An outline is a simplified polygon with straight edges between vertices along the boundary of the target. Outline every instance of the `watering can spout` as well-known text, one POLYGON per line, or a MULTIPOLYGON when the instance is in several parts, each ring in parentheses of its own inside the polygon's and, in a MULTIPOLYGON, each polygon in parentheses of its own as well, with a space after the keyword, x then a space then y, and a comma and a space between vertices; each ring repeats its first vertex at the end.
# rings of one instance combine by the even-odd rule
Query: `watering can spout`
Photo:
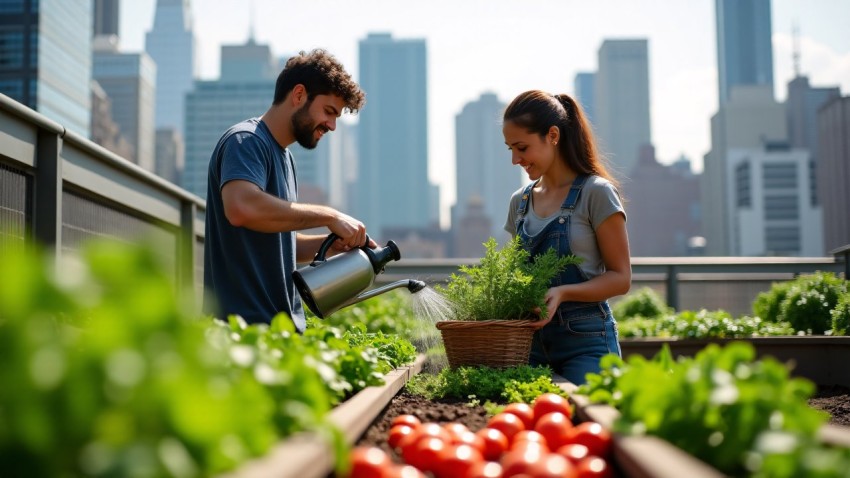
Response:
POLYGON ((346 307, 376 296, 397 288, 405 287, 412 293, 418 292, 426 287, 426 284, 422 281, 410 279, 403 279, 370 290, 361 294, 347 302, 342 307, 346 307))
POLYGON ((318 318, 323 318, 338 310, 399 287, 407 287, 412 294, 426 288, 425 282, 409 279, 401 280, 367 291, 374 281, 376 275, 382 272, 387 263, 401 258, 399 249, 393 241, 389 241, 386 246, 373 248, 362 247, 325 259, 326 253, 338 236, 330 234, 322 244, 312 263, 294 272, 293 279, 304 303, 318 318))

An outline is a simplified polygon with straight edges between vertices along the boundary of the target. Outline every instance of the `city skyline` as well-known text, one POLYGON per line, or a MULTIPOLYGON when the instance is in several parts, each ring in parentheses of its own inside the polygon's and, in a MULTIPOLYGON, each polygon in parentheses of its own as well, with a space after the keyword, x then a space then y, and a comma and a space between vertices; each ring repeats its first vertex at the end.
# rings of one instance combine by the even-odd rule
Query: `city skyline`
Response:
MULTIPOLYGON (((713 0, 689 1, 686 6, 656 1, 628 2, 613 0, 586 5, 572 2, 531 1, 519 8, 507 2, 465 2, 455 5, 440 1, 428 5, 388 3, 372 0, 351 5, 330 0, 320 16, 294 11, 289 15, 283 5, 262 0, 251 2, 193 0, 192 7, 200 56, 201 79, 217 77, 220 44, 243 44, 252 33, 259 43, 268 43, 278 57, 302 49, 325 47, 339 58, 358 80, 357 43, 370 32, 385 31, 400 39, 425 38, 428 47, 429 177, 441 185, 443 216, 455 198, 453 117, 483 92, 494 92, 505 103, 524 89, 538 88, 553 92, 573 93, 573 79, 578 72, 597 70, 596 57, 603 38, 648 38, 649 50, 653 142, 660 162, 668 164, 684 153, 700 171, 703 156, 710 148, 709 118, 717 111, 717 74, 713 0), (601 21, 602 12, 617 11, 621 14, 601 21), (470 18, 475 18, 475 31, 468 28, 470 18)), ((850 4, 837 1, 773 0, 772 5, 774 69, 774 95, 784 101, 787 82, 793 77, 792 57, 794 20, 799 27, 800 71, 815 86, 839 86, 845 95, 850 88, 850 35, 839 22, 850 13, 850 4)), ((144 33, 152 27, 154 0, 122 3, 120 36, 123 51, 142 50, 144 33)))

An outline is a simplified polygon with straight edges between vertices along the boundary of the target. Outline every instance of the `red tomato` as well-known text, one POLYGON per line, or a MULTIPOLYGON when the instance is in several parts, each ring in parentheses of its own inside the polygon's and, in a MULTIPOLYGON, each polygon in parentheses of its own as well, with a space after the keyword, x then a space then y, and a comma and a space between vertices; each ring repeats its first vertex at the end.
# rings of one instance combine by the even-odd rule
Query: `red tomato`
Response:
POLYGON ((387 441, 390 447, 394 449, 399 447, 401 441, 406 437, 414 433, 415 433, 415 428, 405 424, 399 424, 392 427, 389 432, 387 441))
POLYGON ((473 467, 468 478, 502 478, 502 466, 497 462, 490 461, 488 462, 482 462, 473 467))
POLYGON ((570 432, 568 439, 568 443, 575 443, 585 445, 588 449, 590 454, 602 458, 607 458, 610 454, 612 443, 612 438, 610 432, 604 428, 599 423, 587 421, 589 422, 583 422, 573 428, 570 432))
POLYGON ((584 459, 590 456, 589 449, 584 445, 576 443, 570 443, 557 449, 556 453, 565 457, 574 464, 577 464, 584 459))
POLYGON ((562 413, 571 419, 572 417, 572 409, 567 399, 554 393, 545 393, 538 396, 534 401, 532 405, 535 423, 542 417, 548 413, 557 412, 562 413))
POLYGON ((518 402, 520 403, 512 403, 506 406, 502 413, 511 413, 518 416, 523 423, 526 429, 532 429, 534 424, 534 411, 529 404, 518 402))
POLYGON ((483 454, 485 446, 484 442, 484 438, 471 431, 467 431, 454 438, 451 444, 464 444, 472 446, 478 450, 479 452, 483 454))
POLYGON ((401 424, 405 424, 415 428, 422 424, 421 422, 416 416, 408 414, 399 415, 392 419, 391 427, 401 424))
POLYGON ((500 430, 507 437, 509 442, 512 442, 514 436, 519 432, 525 429, 525 428, 521 420, 515 415, 508 413, 499 413, 491 418, 488 422, 487 427, 500 430))
POLYGON ((447 431, 451 438, 452 443, 463 433, 469 431, 469 428, 465 425, 461 423, 457 422, 453 422, 442 425, 443 429, 447 431))
POLYGON ((543 456, 541 460, 533 464, 528 474, 534 478, 573 478, 577 477, 575 466, 566 458, 557 454, 551 453, 543 456))
POLYGON ((389 470, 387 475, 385 475, 385 478, 426 478, 426 475, 416 468, 410 465, 395 465, 389 470))
POLYGON ((483 439, 483 446, 482 453, 485 459, 490 460, 498 460, 501 456, 509 447, 509 441, 505 434, 499 430, 494 428, 484 428, 475 433, 483 439))
POLYGON ((442 451, 438 458, 439 462, 435 465, 433 470, 437 478, 465 478, 469 476, 476 465, 485 461, 480 451, 469 445, 461 444, 459 445, 451 445, 442 451))
POLYGON ((422 439, 428 437, 436 437, 447 443, 451 442, 451 435, 437 423, 424 423, 414 429, 413 432, 401 438, 397 447, 400 451, 402 456, 409 452, 422 439))
POLYGON ((535 425, 535 430, 544 436, 551 450, 555 450, 568 443, 568 439, 572 425, 568 417, 562 413, 558 412, 553 412, 542 416, 537 421, 535 425))
POLYGON ((548 450, 548 445, 544 436, 538 432, 533 430, 523 430, 516 434, 514 437, 510 447, 512 449, 516 448, 526 442, 532 442, 537 443, 541 445, 548 450))
POLYGON ((529 446, 510 451, 503 456, 500 462, 504 477, 512 477, 516 475, 523 474, 530 475, 533 469, 534 465, 541 461, 546 453, 543 448, 538 445, 529 444, 529 446))
POLYGON ((447 442, 439 438, 431 436, 426 436, 418 440, 415 445, 403 451, 403 458, 406 463, 415 467, 424 472, 433 471, 439 462, 439 458, 442 453, 448 446, 447 442))
POLYGON ((577 478, 613 478, 613 472, 611 466, 603 459, 595 456, 591 456, 581 461, 576 467, 577 478))
POLYGON ((349 478, 384 478, 388 472, 394 465, 390 457, 378 447, 357 447, 351 451, 349 456, 351 465, 349 473, 349 478))

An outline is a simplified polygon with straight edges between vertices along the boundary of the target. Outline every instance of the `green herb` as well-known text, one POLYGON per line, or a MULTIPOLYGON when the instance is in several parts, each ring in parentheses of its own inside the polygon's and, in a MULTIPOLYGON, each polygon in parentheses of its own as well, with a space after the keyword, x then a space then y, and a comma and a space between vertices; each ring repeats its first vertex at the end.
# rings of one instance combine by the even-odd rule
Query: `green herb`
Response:
POLYGON ((444 369, 436 374, 420 374, 411 378, 407 385, 408 391, 430 399, 451 398, 465 399, 473 395, 479 400, 492 400, 504 402, 521 401, 529 403, 540 394, 548 392, 558 393, 565 396, 564 392, 551 381, 551 369, 544 366, 533 367, 528 365, 499 369, 487 367, 459 367, 455 369, 444 369))
POLYGON ((443 294, 453 305, 457 314, 456 320, 478 321, 482 320, 539 319, 533 310, 539 308, 541 314, 545 319, 546 311, 544 297, 552 279, 560 272, 570 265, 578 265, 582 260, 573 255, 559 256, 554 248, 530 260, 528 251, 523 248, 519 237, 515 237, 499 250, 496 239, 490 238, 485 244, 485 254, 479 265, 460 267, 460 274, 453 274, 446 287, 437 286, 437 291, 443 294))

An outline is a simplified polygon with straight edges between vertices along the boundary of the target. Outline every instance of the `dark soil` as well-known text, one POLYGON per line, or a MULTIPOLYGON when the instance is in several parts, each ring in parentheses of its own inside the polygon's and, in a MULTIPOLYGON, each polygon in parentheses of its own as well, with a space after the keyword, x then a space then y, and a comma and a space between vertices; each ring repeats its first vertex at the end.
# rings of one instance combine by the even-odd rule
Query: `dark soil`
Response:
POLYGON ((850 389, 844 387, 835 386, 831 387, 821 387, 818 391, 809 401, 809 405, 814 408, 828 412, 830 415, 829 423, 835 425, 846 426, 850 426, 850 389))
POLYGON ((391 422, 397 415, 410 414, 415 416, 423 422, 434 422, 442 424, 452 422, 460 422, 474 432, 485 427, 489 418, 483 406, 472 406, 460 400, 448 400, 432 401, 423 397, 411 394, 403 390, 390 403, 376 419, 357 444, 365 446, 378 446, 393 457, 399 463, 401 458, 386 443, 391 422))
MULTIPOLYGON (((422 422, 435 422, 440 423, 461 422, 474 432, 485 427, 488 419, 487 413, 483 407, 470 405, 462 400, 450 400, 432 401, 403 391, 396 396, 379 416, 356 445, 378 446, 391 455, 396 461, 400 461, 398 455, 388 446, 386 442, 392 419, 401 414, 411 414, 417 416, 422 422)), ((829 423, 842 426, 850 426, 850 389, 843 387, 821 387, 808 404, 814 408, 828 412, 830 416, 829 423)))

